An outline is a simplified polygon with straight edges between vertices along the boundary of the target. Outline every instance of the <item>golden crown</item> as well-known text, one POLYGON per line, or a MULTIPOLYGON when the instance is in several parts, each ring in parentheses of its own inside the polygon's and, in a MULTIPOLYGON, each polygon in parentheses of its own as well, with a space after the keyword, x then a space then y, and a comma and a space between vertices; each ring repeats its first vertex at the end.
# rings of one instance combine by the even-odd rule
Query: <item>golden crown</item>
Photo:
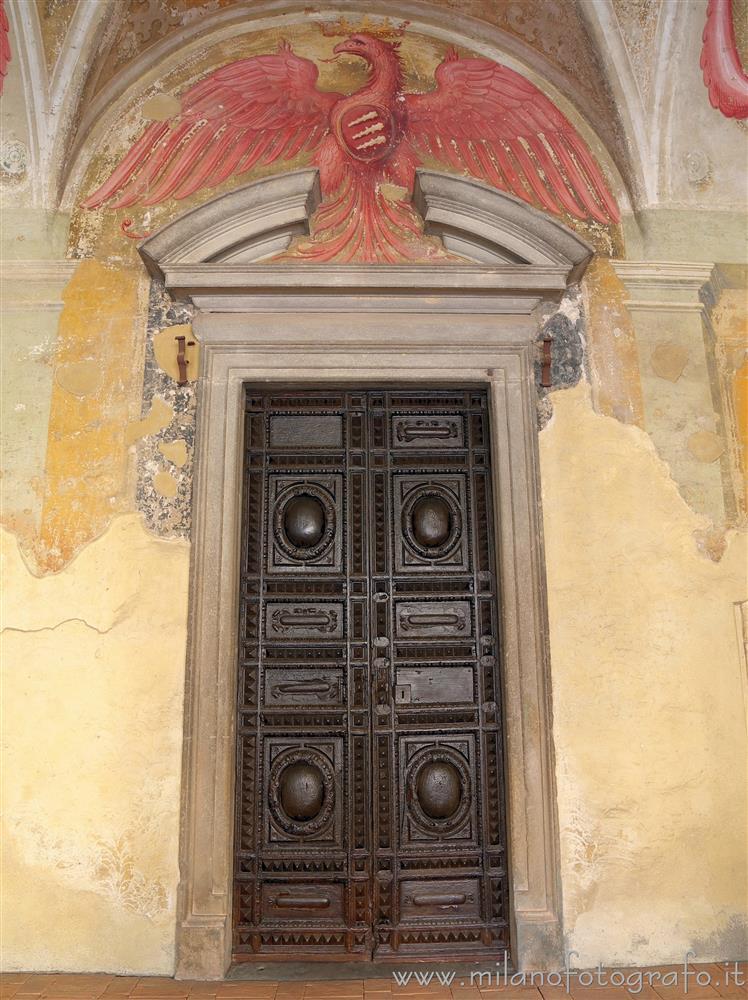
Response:
POLYGON ((383 19, 374 21, 367 14, 357 23, 348 20, 345 16, 333 22, 321 22, 320 27, 323 34, 328 37, 346 37, 356 34, 367 34, 385 40, 392 41, 402 37, 410 22, 406 20, 396 24, 387 17, 383 19))

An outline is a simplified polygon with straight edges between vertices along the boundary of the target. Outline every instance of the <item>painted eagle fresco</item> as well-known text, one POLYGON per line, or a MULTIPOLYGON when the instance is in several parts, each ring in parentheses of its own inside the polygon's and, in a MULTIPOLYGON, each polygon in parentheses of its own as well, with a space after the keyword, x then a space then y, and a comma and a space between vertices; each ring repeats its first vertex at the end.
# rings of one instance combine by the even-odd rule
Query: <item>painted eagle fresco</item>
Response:
POLYGON ((702 38, 703 43, 700 61, 704 82, 708 90, 711 106, 727 117, 742 119, 748 118, 748 77, 741 64, 736 40, 732 0, 709 0, 702 38))
POLYGON ((422 154, 552 212, 605 223, 620 221, 616 203, 590 150, 566 117, 529 81, 511 69, 485 58, 461 58, 451 50, 435 71, 435 89, 426 93, 405 93, 399 43, 360 32, 334 46, 335 57, 348 53, 364 60, 370 70, 366 84, 350 95, 319 90, 317 66, 282 43, 277 53, 237 60, 212 72, 181 95, 181 113, 169 121, 150 124, 103 185, 82 203, 86 208, 152 206, 171 198, 180 200, 258 166, 309 154, 309 161, 319 168, 322 202, 311 221, 312 238, 297 246, 293 259, 396 263, 424 259, 422 224, 410 201, 422 154))
POLYGON ((8 65, 11 60, 11 53, 9 39, 9 23, 7 14, 4 8, 4 0, 0 0, 0 95, 2 95, 5 80, 8 70, 8 65))

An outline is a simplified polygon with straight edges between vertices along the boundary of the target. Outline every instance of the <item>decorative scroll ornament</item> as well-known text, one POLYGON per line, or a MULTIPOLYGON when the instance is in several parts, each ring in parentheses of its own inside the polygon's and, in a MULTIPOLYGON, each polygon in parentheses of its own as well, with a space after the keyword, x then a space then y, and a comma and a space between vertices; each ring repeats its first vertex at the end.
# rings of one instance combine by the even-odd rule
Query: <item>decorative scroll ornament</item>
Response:
POLYGON ((724 116, 739 119, 748 118, 748 76, 741 64, 736 41, 732 0, 709 0, 707 10, 700 64, 712 107, 719 110, 724 116))
POLYGON ((0 175, 3 179, 20 180, 26 175, 28 166, 28 150, 25 144, 16 139, 10 139, 0 145, 0 175))
POLYGON ((408 443, 419 440, 436 441, 440 442, 458 437, 459 425, 456 420, 448 421, 418 419, 416 420, 399 420, 396 425, 396 436, 398 441, 408 443))
POLYGON ((132 218, 127 217, 122 220, 120 227, 121 232, 130 239, 138 240, 142 240, 147 238, 151 235, 151 231, 142 232, 138 232, 133 229, 135 222, 132 218))
POLYGON ((334 632, 338 625, 338 615, 336 611, 317 608, 294 607, 290 609, 277 609, 272 612, 271 619, 275 631, 284 634, 293 634, 294 630, 302 629, 306 631, 315 631, 323 634, 334 632))
POLYGON ((361 58, 370 69, 369 81, 351 96, 317 89, 318 66, 294 54, 288 42, 282 42, 278 52, 235 61, 208 74, 181 95, 181 112, 169 120, 150 123, 108 179, 82 203, 88 208, 159 204, 171 198, 180 200, 261 166, 303 158, 319 168, 323 201, 310 223, 312 236, 287 252, 286 259, 397 263, 452 256, 423 234, 423 224, 412 204, 416 169, 424 156, 460 173, 468 174, 552 213, 606 224, 620 221, 618 207, 588 146, 561 111, 533 84, 514 70, 485 58, 463 58, 451 49, 435 72, 435 88, 426 93, 405 93, 403 63, 391 30, 355 32, 334 47, 334 55, 361 58))

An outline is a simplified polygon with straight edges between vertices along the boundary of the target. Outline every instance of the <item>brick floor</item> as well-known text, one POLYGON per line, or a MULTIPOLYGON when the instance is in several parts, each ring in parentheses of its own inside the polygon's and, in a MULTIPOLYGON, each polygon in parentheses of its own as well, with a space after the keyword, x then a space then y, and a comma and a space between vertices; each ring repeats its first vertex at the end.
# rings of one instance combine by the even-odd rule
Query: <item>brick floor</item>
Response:
MULTIPOLYGON (((414 981, 403 987, 386 978, 303 982, 241 981, 204 982, 182 981, 160 977, 119 977, 104 975, 42 974, 12 973, 0 974, 0 1000, 152 1000, 398 1000, 557 1000, 721 1000, 748 1000, 748 987, 725 975, 724 966, 713 963, 688 967, 693 974, 686 990, 681 965, 643 969, 605 970, 609 978, 612 973, 636 978, 641 972, 644 981, 641 990, 629 993, 623 984, 601 987, 597 982, 587 985, 575 983, 573 977, 568 995, 563 985, 516 986, 502 983, 477 987, 458 975, 450 988, 435 982, 425 988, 414 981), (677 984, 661 979, 674 972, 678 974, 677 984), (647 974, 656 976, 651 983, 646 982, 647 974)), ((744 982, 748 979, 748 963, 740 963, 738 968, 744 982)))

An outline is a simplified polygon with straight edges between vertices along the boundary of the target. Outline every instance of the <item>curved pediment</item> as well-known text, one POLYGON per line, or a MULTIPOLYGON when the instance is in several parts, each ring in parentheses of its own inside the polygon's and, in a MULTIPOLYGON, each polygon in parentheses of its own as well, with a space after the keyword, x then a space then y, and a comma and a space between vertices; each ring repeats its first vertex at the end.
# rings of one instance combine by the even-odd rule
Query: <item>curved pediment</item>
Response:
POLYGON ((478 263, 497 264, 568 266, 571 280, 578 278, 577 269, 583 271, 593 252, 593 248, 573 231, 553 218, 533 208, 518 198, 476 180, 430 170, 417 170, 414 203, 424 220, 427 232, 440 236, 448 249, 478 263))
POLYGON ((177 265, 250 263, 265 259, 285 250, 296 235, 308 234, 310 218, 320 202, 318 171, 314 169, 303 169, 259 180, 212 199, 186 213, 145 240, 138 249, 151 273, 162 274, 167 266, 177 265))
POLYGON ((309 234, 311 217, 320 201, 318 171, 305 169, 253 182, 196 207, 145 240, 138 248, 150 272, 162 279, 174 296, 189 298, 199 294, 234 296, 261 291, 266 294, 313 293, 335 289, 359 292, 406 294, 415 290, 461 294, 525 297, 523 311, 542 298, 557 298, 571 282, 580 279, 594 249, 569 228, 513 197, 477 181, 428 170, 417 170, 414 205, 422 215, 427 233, 439 236, 447 250, 465 260, 414 265, 357 264, 274 262, 273 258, 287 249, 294 237, 309 234))

